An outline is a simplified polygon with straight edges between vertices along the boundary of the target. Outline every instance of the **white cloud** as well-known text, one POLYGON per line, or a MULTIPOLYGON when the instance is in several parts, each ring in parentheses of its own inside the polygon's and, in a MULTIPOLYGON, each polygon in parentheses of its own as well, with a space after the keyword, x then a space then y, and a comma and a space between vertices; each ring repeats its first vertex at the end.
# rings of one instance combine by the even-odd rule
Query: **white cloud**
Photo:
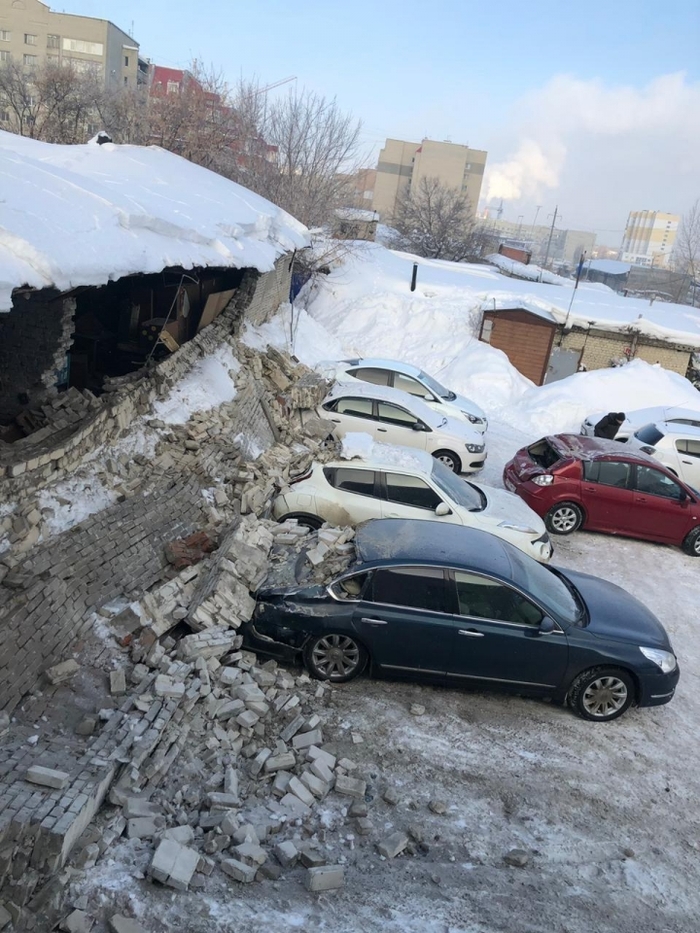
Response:
POLYGON ((643 87, 605 85, 601 80, 583 80, 567 75, 556 76, 539 89, 524 96, 516 106, 521 120, 509 154, 488 166, 483 193, 488 201, 502 198, 521 211, 538 202, 565 204, 566 226, 584 225, 601 227, 608 223, 623 224, 628 210, 646 207, 682 212, 700 193, 700 118, 700 83, 691 83, 683 73, 658 76, 643 87))

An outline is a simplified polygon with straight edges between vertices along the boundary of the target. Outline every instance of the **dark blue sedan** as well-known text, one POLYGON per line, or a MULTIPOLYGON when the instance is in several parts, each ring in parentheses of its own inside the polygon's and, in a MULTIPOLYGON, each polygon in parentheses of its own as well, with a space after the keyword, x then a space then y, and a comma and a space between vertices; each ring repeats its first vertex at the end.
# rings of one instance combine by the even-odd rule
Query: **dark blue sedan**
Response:
POLYGON ((657 706, 671 701, 679 678, 678 664, 665 629, 649 609, 617 585, 586 574, 544 566, 505 541, 478 530, 424 521, 384 519, 367 522, 356 530, 356 562, 328 586, 261 589, 254 618, 245 630, 246 644, 257 651, 283 658, 302 657, 312 676, 340 684, 354 678, 370 663, 373 671, 392 676, 540 696, 567 703, 584 719, 605 723, 622 715, 631 706, 657 706))

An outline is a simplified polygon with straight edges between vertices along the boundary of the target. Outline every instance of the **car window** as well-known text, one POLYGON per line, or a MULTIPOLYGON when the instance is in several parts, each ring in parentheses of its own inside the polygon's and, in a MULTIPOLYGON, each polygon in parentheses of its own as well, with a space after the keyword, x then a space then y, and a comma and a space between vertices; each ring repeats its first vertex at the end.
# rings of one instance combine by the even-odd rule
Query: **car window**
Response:
POLYGON ((433 461, 431 476, 433 481, 444 494, 456 504, 474 512, 482 511, 486 508, 487 502, 486 496, 474 485, 467 482, 438 460, 433 461))
POLYGON ((385 386, 389 386, 390 376, 390 372, 387 370, 375 368, 364 367, 352 370, 348 370, 348 373, 356 378, 374 385, 385 386))
POLYGON ((359 600, 368 578, 369 572, 363 572, 343 579, 335 582, 331 585, 331 589, 335 598, 346 600, 359 600))
POLYGON ((635 432, 635 437, 642 442, 651 446, 654 446, 666 435, 653 424, 649 424, 644 426, 635 432))
POLYGON ((391 502, 397 503, 433 511, 442 501, 439 495, 423 480, 418 477, 391 473, 385 473, 387 498, 391 502))
POLYGON ((323 471, 330 484, 335 488, 342 491, 372 496, 375 488, 375 471, 350 468, 340 468, 332 469, 328 468, 323 471))
POLYGON ((430 394, 427 389, 423 386, 415 379, 399 373, 394 373, 394 381, 393 386, 395 388, 421 398, 430 394))
POLYGON ((612 461, 584 461, 584 477, 586 481, 619 488, 628 488, 629 484, 631 465, 628 463, 612 461))
POLYGON ((380 421, 408 427, 418 423, 418 419, 413 415, 405 410, 393 404, 384 402, 378 402, 378 417, 380 421))
POLYGON ((460 615, 489 619, 516 624, 538 626, 542 620, 543 614, 539 608, 519 592, 500 582, 483 576, 456 571, 455 577, 460 615))
POLYGON ((692 457, 700 458, 700 440, 682 439, 677 439, 675 443, 677 451, 692 457))
POLYGON ((450 586, 441 568, 427 567, 401 567, 397 568, 381 568, 374 572, 369 597, 373 602, 446 613, 453 611, 450 586))
POLYGON ((636 475, 636 490, 641 493, 677 500, 681 500, 683 495, 681 486, 669 476, 654 468, 638 465, 636 475))
POLYGON ((356 416, 363 418, 372 418, 372 411, 373 403, 371 399, 359 398, 346 398, 339 399, 335 408, 338 413, 356 416))

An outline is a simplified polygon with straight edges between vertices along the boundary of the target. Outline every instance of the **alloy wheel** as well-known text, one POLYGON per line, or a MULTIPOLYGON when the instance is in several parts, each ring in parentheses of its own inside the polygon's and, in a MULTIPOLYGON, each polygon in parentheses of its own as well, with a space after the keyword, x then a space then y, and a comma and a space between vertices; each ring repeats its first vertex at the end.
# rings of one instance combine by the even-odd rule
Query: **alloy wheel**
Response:
POLYGON ((575 528, 579 519, 578 514, 571 507, 563 507, 552 514, 551 519, 551 523, 555 531, 562 533, 567 533, 575 528))
POLYGON ((604 676, 592 681, 586 688, 581 699, 583 707, 590 716, 597 718, 607 718, 621 709, 628 700, 628 687, 621 679, 615 676, 604 676))
POLYGON ((353 639, 347 636, 336 634, 332 634, 319 639, 314 646, 311 655, 311 661, 321 675, 331 680, 348 677, 359 664, 361 660, 361 654, 360 649, 353 639))

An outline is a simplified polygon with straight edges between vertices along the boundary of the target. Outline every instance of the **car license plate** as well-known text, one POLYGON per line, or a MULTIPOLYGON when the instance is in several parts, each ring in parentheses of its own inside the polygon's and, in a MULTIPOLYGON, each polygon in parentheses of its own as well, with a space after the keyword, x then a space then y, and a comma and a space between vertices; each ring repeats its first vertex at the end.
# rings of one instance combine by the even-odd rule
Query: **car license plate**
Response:
POLYGON ((508 490, 512 492, 516 491, 515 490, 515 485, 511 480, 507 479, 505 479, 505 485, 508 490))

